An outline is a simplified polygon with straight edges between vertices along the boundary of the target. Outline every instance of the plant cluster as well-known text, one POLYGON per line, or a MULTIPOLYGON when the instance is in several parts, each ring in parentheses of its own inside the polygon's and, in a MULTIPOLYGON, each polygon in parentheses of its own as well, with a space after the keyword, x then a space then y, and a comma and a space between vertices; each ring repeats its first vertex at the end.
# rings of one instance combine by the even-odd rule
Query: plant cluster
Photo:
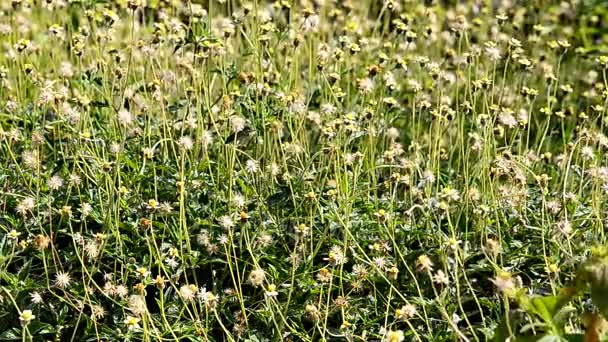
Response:
POLYGON ((599 342, 606 308, 606 269, 600 251, 585 264, 591 245, 604 244, 608 188, 608 92, 606 38, 608 15, 601 0, 544 1, 288 0, 267 1, 215 0, 4 0, 0 6, 0 340, 113 341, 480 341, 522 338, 583 338, 599 342), (594 322, 588 324, 582 312, 590 312, 594 322))

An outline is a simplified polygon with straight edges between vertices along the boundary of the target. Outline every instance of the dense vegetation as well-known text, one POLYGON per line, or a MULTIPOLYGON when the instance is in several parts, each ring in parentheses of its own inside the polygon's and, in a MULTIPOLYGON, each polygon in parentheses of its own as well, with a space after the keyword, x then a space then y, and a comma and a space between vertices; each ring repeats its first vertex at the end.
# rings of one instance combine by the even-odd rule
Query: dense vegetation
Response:
POLYGON ((599 342, 605 309, 601 290, 608 282, 601 249, 584 265, 592 246, 605 243, 608 184, 608 90, 607 11, 602 1, 422 1, 406 0, 190 1, 0 0, 0 340, 71 341, 339 341, 480 341, 548 333, 599 342))

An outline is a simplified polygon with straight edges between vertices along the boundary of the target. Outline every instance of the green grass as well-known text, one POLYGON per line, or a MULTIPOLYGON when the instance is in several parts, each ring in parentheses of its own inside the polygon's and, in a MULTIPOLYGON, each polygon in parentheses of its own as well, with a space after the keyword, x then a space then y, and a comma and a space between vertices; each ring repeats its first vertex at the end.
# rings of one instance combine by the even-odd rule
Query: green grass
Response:
MULTIPOLYGON (((553 294, 570 283, 592 245, 604 244, 608 179, 606 123, 608 58, 603 56, 607 17, 600 2, 513 1, 508 7, 493 1, 435 1, 278 1, 274 3, 228 0, 197 5, 188 1, 41 1, 0 1, 0 287, 0 340, 113 341, 282 341, 489 341, 502 316, 520 311, 507 290, 521 287, 534 294, 553 294)), ((566 330, 580 332, 583 318, 571 314, 566 330)), ((578 308, 589 306, 584 297, 572 304, 578 308)))

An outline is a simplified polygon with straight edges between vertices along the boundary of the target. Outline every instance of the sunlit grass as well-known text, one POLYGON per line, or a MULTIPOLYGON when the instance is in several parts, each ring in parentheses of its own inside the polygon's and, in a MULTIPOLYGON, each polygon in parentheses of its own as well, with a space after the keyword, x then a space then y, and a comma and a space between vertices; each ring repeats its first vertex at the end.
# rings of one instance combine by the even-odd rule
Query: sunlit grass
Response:
MULTIPOLYGON (((608 182, 606 122, 608 57, 602 56, 605 13, 591 2, 506 2, 330 1, 243 2, 231 0, 197 4, 186 1, 14 1, 0 1, 0 124, 1 132, 0 339, 102 341, 214 340, 489 341, 501 317, 518 307, 504 293, 522 287, 539 294, 553 293, 570 282, 591 245, 603 243, 608 182)), ((571 317, 567 329, 581 330, 581 318, 571 317)))

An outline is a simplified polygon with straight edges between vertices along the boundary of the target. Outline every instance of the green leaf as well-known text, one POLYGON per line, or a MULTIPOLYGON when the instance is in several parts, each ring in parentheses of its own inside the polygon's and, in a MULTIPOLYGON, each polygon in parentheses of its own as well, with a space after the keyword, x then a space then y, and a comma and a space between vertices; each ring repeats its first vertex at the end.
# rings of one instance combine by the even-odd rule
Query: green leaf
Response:
POLYGON ((552 322, 552 318, 559 308, 557 308, 557 296, 545 296, 543 297, 535 297, 531 298, 530 302, 532 310, 536 314, 547 323, 552 322))
POLYGON ((506 316, 501 320, 500 325, 497 326, 495 331, 493 341, 496 342, 502 342, 506 341, 513 336, 510 333, 509 324, 509 322, 512 329, 514 330, 511 331, 515 332, 516 320, 512 316, 510 320, 511 321, 507 320, 507 316, 506 316))
POLYGON ((21 340, 21 333, 22 333, 19 329, 15 328, 13 328, 13 329, 5 331, 1 333, 0 334, 0 340, 3 341, 21 340))
POLYGON ((564 336, 564 339, 569 342, 584 342, 584 335, 582 334, 569 334, 564 336))
POLYGON ((537 296, 530 299, 528 308, 547 323, 552 325, 556 322, 554 319, 560 312, 570 301, 575 296, 577 292, 575 288, 563 288, 558 295, 550 296, 537 296))
POLYGON ((536 341, 538 342, 561 342, 562 340, 560 336, 554 335, 546 335, 536 341))

